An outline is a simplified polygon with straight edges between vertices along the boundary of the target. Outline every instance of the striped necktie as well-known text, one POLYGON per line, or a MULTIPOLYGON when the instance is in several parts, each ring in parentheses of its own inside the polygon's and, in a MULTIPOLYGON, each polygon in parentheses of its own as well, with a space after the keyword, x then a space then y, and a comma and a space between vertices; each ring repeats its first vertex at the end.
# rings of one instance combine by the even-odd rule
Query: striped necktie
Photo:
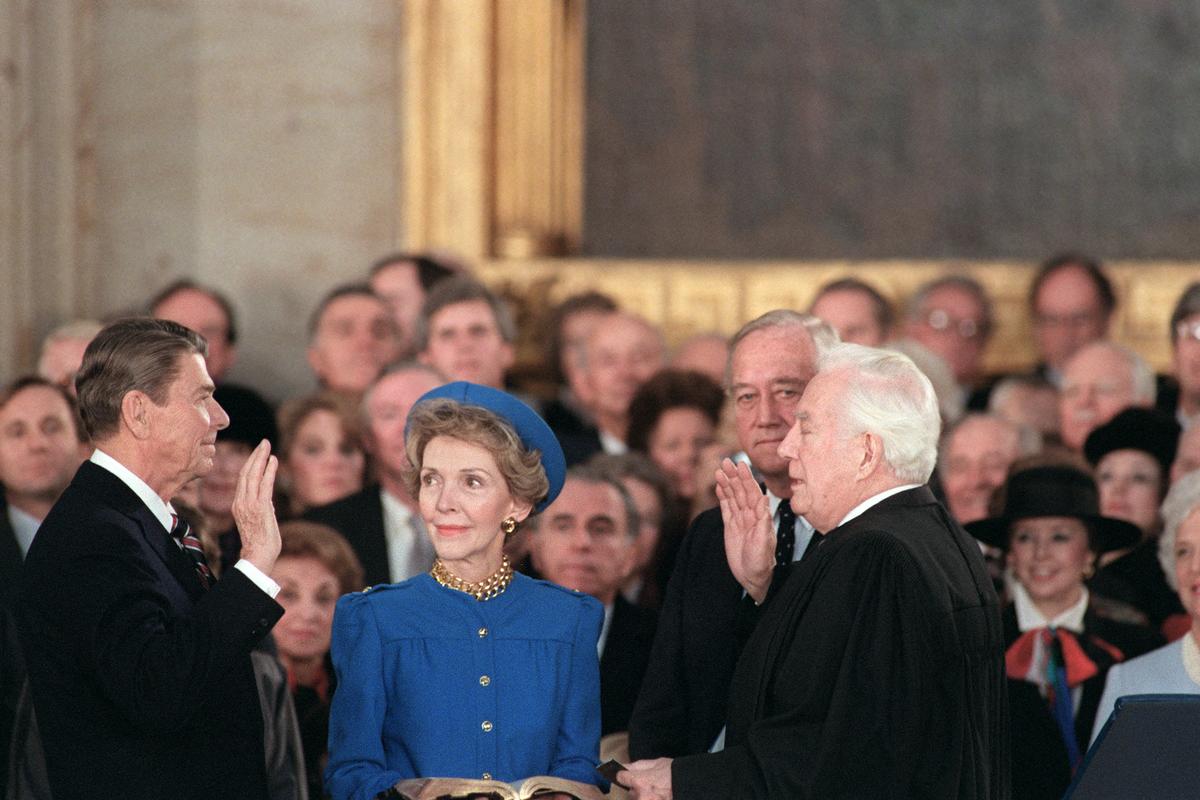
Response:
POLYGON ((181 546, 184 552, 192 561, 201 584, 207 590, 214 581, 213 575, 207 563, 200 540, 192 533, 189 526, 185 520, 173 514, 172 516, 173 526, 170 534, 181 546))

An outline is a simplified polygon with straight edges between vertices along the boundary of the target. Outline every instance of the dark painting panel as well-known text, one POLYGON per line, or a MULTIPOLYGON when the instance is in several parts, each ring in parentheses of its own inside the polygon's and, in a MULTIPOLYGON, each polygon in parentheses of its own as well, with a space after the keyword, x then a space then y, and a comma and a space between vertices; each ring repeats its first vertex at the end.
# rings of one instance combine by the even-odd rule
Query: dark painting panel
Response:
POLYGON ((1060 248, 1081 248, 1109 258, 1200 258, 1200 3, 1153 0, 1012 0, 994 4, 963 0, 661 0, 600 0, 588 3, 585 246, 588 255, 621 257, 750 258, 1038 258, 1060 248))

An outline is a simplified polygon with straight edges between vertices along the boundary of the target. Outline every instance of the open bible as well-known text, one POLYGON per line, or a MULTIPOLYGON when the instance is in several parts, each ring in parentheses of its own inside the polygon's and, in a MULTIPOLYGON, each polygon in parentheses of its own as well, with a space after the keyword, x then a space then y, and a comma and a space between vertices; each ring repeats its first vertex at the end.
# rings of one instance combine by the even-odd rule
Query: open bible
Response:
POLYGON ((399 782, 384 796, 404 800, 528 800, 549 795, 560 794, 578 800, 604 800, 605 796, 596 786, 551 776, 532 776, 513 783, 507 783, 499 781, 452 778, 428 778, 408 779, 399 782))

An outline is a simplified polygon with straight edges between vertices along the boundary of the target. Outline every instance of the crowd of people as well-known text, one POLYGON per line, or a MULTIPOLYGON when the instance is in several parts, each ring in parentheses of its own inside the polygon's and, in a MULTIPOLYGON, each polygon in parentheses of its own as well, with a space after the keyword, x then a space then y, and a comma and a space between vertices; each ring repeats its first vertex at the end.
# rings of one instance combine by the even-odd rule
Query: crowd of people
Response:
POLYGON ((234 302, 217 288, 180 280, 148 299, 140 318, 67 322, 45 338, 35 374, 13 377, 0 394, 0 751, 0 784, 8 798, 147 795, 184 783, 207 796, 374 798, 408 777, 465 777, 511 781, 543 773, 609 789, 594 769, 602 751, 628 765, 611 790, 641 798, 885 796, 1060 798, 1121 695, 1200 691, 1200 281, 1183 291, 1168 320, 1173 369, 1157 376, 1140 354, 1108 338, 1118 299, 1099 262, 1073 252, 1043 262, 1029 286, 1029 336, 1039 361, 1027 374, 987 375, 982 359, 997 325, 987 291, 971 277, 952 273, 921 286, 902 308, 854 276, 821 286, 809 309, 776 309, 731 335, 701 334, 669 349, 665 331, 597 291, 570 296, 548 313, 539 381, 515 382, 518 330, 506 302, 462 266, 411 253, 383 257, 356 283, 331 288, 309 316, 307 360, 317 391, 273 405, 258 387, 229 381, 240 341, 234 302))

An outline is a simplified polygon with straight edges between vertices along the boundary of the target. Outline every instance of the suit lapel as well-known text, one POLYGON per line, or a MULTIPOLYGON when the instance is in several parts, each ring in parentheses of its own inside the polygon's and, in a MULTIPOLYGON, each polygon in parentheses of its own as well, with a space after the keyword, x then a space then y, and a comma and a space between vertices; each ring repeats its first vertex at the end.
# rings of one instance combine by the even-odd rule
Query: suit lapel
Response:
POLYGON ((190 599, 195 601, 205 593, 189 556, 178 547, 159 521, 139 497, 123 482, 113 474, 91 462, 85 462, 80 468, 77 479, 82 478, 99 497, 98 502, 112 507, 136 523, 147 546, 163 563, 172 576, 177 580, 190 599))
POLYGON ((10 523, 8 516, 6 503, 0 500, 0 605, 4 605, 7 601, 8 596, 15 588, 23 559, 18 541, 10 523))

